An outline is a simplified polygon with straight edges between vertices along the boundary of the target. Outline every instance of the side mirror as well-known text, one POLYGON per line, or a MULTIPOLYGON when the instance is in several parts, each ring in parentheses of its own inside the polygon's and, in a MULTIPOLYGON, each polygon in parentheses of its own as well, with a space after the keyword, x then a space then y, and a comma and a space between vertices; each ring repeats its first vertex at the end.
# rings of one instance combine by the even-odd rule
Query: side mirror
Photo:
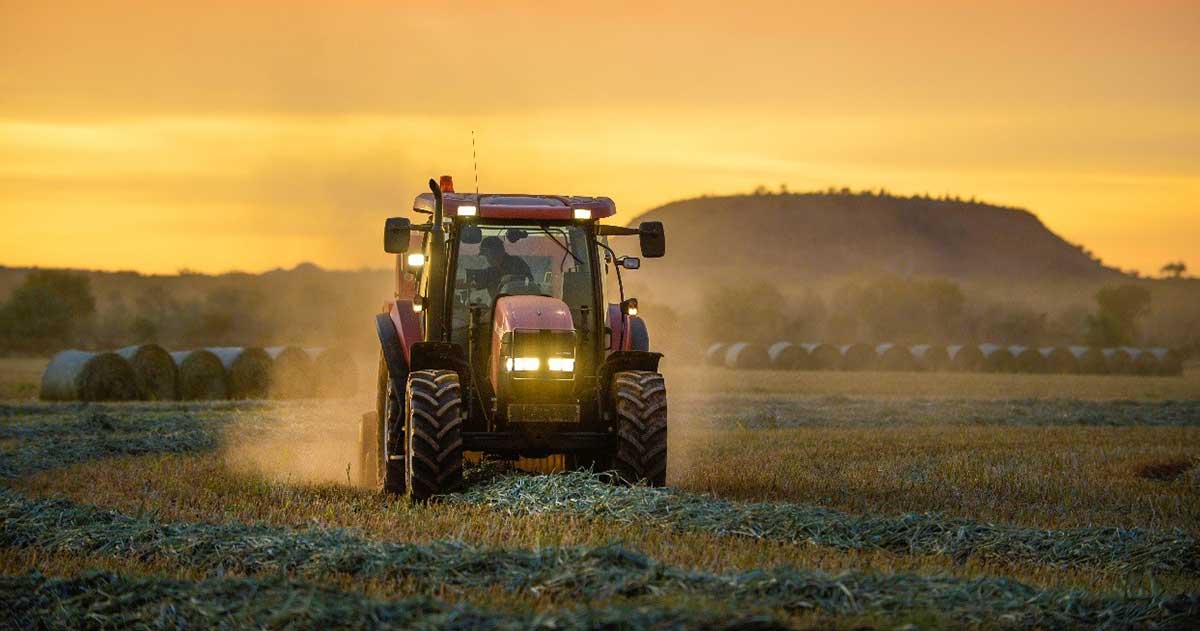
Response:
POLYGON ((640 268, 640 259, 636 257, 626 256, 618 258, 618 263, 622 268, 630 270, 636 270, 640 268))
POLYGON ((646 258, 657 258, 665 256, 665 235, 662 223, 658 221, 647 221, 639 223, 638 231, 642 256, 646 258))
POLYGON ((384 238, 384 251, 393 254, 401 254, 408 250, 410 239, 411 223, 408 218, 398 217, 387 218, 385 223, 384 238))

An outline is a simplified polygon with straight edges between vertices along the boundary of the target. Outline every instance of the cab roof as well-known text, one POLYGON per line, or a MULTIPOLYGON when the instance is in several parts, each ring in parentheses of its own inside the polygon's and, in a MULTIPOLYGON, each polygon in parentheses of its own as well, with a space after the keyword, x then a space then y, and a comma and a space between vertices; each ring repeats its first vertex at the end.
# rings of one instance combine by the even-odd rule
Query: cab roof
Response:
MULTIPOLYGON (((609 197, 595 197, 490 193, 478 195, 465 193, 444 193, 443 198, 444 214, 449 217, 459 216, 459 206, 476 206, 476 216, 484 218, 539 220, 573 220, 575 208, 591 210, 591 219, 602 219, 616 214, 615 204, 609 197)), ((431 193, 424 193, 417 196, 414 202, 413 210, 420 213, 432 214, 435 207, 435 199, 431 193)))

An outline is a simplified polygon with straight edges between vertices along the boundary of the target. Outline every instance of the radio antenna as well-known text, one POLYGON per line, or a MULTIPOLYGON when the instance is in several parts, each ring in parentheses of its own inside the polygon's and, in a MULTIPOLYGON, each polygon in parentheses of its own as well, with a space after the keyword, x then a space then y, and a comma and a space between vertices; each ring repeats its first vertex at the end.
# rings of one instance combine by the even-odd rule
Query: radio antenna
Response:
POLYGON ((471 130, 472 147, 472 151, 474 170, 474 174, 476 198, 476 207, 480 206, 479 180, 479 176, 477 156, 475 135, 475 131, 471 130))

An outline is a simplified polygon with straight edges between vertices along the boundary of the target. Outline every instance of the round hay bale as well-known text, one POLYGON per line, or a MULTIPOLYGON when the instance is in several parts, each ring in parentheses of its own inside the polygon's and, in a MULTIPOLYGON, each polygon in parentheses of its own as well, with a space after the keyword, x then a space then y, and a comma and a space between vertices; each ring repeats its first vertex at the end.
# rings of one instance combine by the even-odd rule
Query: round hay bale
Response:
POLYGON ((1177 352, 1171 349, 1163 347, 1153 347, 1153 348, 1144 349, 1155 356, 1159 363, 1159 374, 1166 376, 1174 376, 1181 375, 1183 371, 1183 363, 1181 355, 1177 352))
POLYGON ((76 350, 66 350, 55 355, 44 372, 41 385, 40 399, 55 401, 114 401, 137 400, 140 394, 134 369, 126 359, 115 353, 109 352, 93 353, 76 350))
POLYGON ((128 361, 134 369, 141 398, 144 400, 157 401, 176 400, 177 396, 177 368, 170 354, 162 347, 156 344, 141 344, 122 348, 114 352, 128 361))
POLYGON ((1045 362, 1046 370, 1051 373, 1064 374, 1075 374, 1080 372, 1080 364, 1076 357, 1069 348, 1058 346, 1039 347, 1038 351, 1042 356, 1045 362))
POLYGON ((1007 348, 994 344, 986 343, 979 345, 979 350, 983 357, 983 370, 987 372, 1014 372, 1016 367, 1015 357, 1007 348))
POLYGON ((177 368, 177 389, 179 400, 206 400, 227 399, 229 395, 228 376, 220 358, 208 350, 198 349, 197 350, 172 352, 171 356, 177 368))
POLYGON ((1125 350, 1121 348, 1103 348, 1102 352, 1105 358, 1108 373, 1115 374, 1131 374, 1134 369, 1132 356, 1125 350))
POLYGON ((266 398, 270 392, 270 385, 272 362, 266 351, 257 347, 216 347, 206 349, 219 358, 228 377, 228 396, 232 399, 259 399, 266 398))
POLYGON ((1083 374, 1108 374, 1108 369, 1107 360, 1101 349, 1093 347, 1083 346, 1069 346, 1068 349, 1075 358, 1079 366, 1079 372, 1083 374))
POLYGON ((769 368, 771 364, 766 348, 760 345, 746 342, 737 342, 729 346, 725 352, 724 362, 727 367, 737 369, 762 369, 769 368))
POLYGON ((314 397, 316 390, 316 375, 314 362, 304 350, 297 346, 280 346, 265 349, 272 361, 270 384, 271 397, 285 399, 314 397))
POLYGON ((1146 376, 1158 374, 1160 370, 1159 359, 1153 354, 1145 351, 1144 349, 1131 347, 1125 347, 1121 348, 1130 355, 1132 362, 1131 369, 1134 374, 1146 376))
POLYGON ((947 347, 947 352, 950 358, 950 365, 953 370, 963 372, 974 372, 982 370, 984 365, 984 357, 978 346, 970 345, 952 345, 947 347))
POLYGON ((1013 358, 1013 368, 1016 372, 1040 374, 1048 372, 1048 367, 1044 357, 1036 348, 1015 345, 1007 347, 1013 358))
POLYGON ((820 343, 805 343, 801 345, 808 355, 808 363, 811 368, 817 370, 834 370, 838 368, 841 362, 841 354, 838 348, 828 344, 820 343))
POLYGON ((714 367, 719 367, 724 365, 724 356, 727 345, 721 341, 710 345, 705 353, 704 363, 709 366, 714 367))
POLYGON ((848 371, 857 371, 866 370, 873 367, 876 357, 873 347, 864 343, 854 343, 839 347, 840 363, 840 369, 848 371))
POLYGON ((890 343, 883 343, 875 346, 875 364, 880 370, 889 371, 915 371, 919 369, 917 361, 908 348, 890 343))
POLYGON ((950 356, 945 346, 931 345, 916 345, 909 348, 920 369, 928 371, 942 371, 950 368, 950 356))
POLYGON ((802 369, 807 362, 807 354, 802 347, 785 341, 781 341, 771 345, 767 350, 770 362, 770 366, 775 369, 790 370, 802 369))
POLYGON ((358 389, 358 376, 356 363, 350 353, 337 347, 329 348, 311 348, 305 350, 313 360, 316 377, 316 391, 318 396, 340 398, 352 396, 358 389))

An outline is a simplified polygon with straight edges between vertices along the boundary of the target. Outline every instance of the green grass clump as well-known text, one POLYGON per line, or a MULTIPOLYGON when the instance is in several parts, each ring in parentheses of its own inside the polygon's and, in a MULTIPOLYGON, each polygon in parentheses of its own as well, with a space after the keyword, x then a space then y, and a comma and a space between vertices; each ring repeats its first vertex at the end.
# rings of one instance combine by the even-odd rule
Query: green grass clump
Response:
POLYGON ((835 575, 784 567, 725 573, 698 572, 665 565, 621 546, 484 549, 457 542, 418 544, 364 539, 344 531, 320 529, 303 530, 244 524, 164 523, 58 500, 31 500, 11 491, 0 490, 0 546, 43 553, 130 558, 149 563, 166 563, 216 575, 284 575, 322 582, 342 577, 393 581, 423 593, 496 589, 566 602, 653 599, 675 596, 736 605, 745 610, 817 611, 838 615, 900 614, 917 611, 937 611, 960 621, 1004 619, 1010 627, 1034 628, 1171 623, 1180 617, 1200 615, 1200 598, 1158 595, 1109 597, 1085 592, 1041 589, 1002 577, 977 578, 848 572, 835 575))
POLYGON ((970 557, 1043 564, 1061 568, 1091 567, 1124 574, 1136 572, 1175 573, 1192 576, 1200 575, 1200 547, 1195 538, 1180 530, 1165 532, 1106 527, 1051 530, 989 524, 934 514, 909 514, 897 516, 855 516, 819 507, 785 503, 735 503, 705 495, 666 489, 620 486, 609 483, 604 476, 580 471, 548 476, 503 476, 488 484, 478 485, 448 500, 485 506, 516 515, 560 514, 663 527, 681 531, 700 531, 718 535, 790 541, 847 550, 880 549, 903 554, 939 554, 962 560, 970 557))

